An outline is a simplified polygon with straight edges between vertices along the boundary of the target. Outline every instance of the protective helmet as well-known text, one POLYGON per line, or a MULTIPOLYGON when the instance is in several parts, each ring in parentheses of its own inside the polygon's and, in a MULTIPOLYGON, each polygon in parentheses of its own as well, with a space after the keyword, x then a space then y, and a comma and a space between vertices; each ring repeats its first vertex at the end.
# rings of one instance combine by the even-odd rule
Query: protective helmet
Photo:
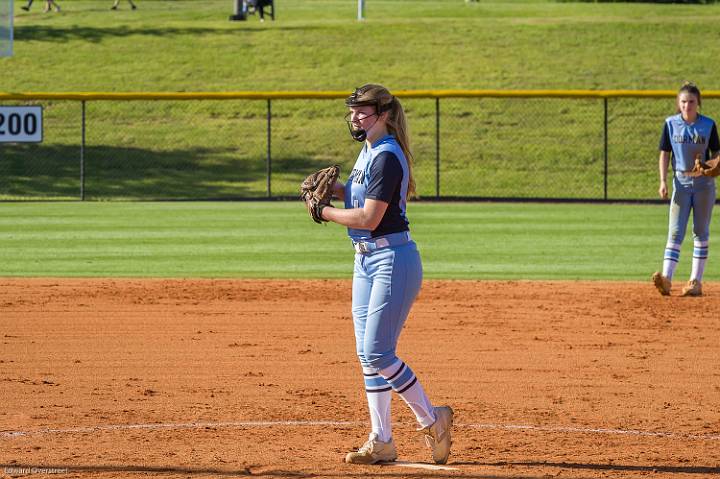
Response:
MULTIPOLYGON (((391 101, 384 104, 380 103, 380 96, 376 93, 387 93, 387 91, 383 86, 372 84, 367 84, 356 89, 345 101, 345 105, 350 108, 354 107, 369 106, 375 107, 375 111, 378 116, 383 113, 392 109, 395 102, 395 97, 391 95, 391 101)), ((354 128, 352 122, 348 120, 347 123, 349 131, 353 139, 360 142, 366 141, 367 136, 367 130, 360 128, 354 128)))
POLYGON ((372 93, 376 93, 379 90, 385 90, 385 88, 379 85, 371 84, 367 84, 355 89, 353 93, 345 100, 345 105, 348 107, 375 106, 377 114, 380 114, 391 109, 396 98, 392 97, 392 100, 384 105, 381 104, 379 97, 373 97, 372 93))

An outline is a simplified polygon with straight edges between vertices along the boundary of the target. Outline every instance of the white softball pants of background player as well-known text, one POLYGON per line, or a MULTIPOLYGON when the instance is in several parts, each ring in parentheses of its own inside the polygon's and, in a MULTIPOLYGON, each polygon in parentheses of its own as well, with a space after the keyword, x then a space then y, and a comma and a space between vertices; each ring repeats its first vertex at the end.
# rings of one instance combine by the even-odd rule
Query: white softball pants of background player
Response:
POLYGON ((352 296, 352 309, 356 341, 356 350, 362 366, 373 431, 381 441, 388 441, 391 437, 390 404, 393 390, 399 394, 412 410, 422 427, 430 426, 435 420, 433 408, 420 383, 409 366, 396 356, 397 342, 412 305, 420 289, 422 278, 422 266, 415 242, 411 241, 400 246, 384 248, 368 254, 355 254, 352 296))

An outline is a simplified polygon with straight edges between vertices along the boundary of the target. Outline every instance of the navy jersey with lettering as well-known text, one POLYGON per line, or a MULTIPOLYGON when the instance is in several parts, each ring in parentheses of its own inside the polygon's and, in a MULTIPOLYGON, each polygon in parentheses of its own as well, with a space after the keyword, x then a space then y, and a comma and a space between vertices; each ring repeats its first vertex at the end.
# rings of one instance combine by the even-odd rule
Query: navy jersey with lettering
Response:
POLYGON ((371 147, 366 144, 361 151, 345 186, 345 208, 363 208, 366 199, 380 200, 389 204, 386 211, 375 231, 348 228, 348 234, 353 241, 365 241, 389 234, 409 230, 409 222, 406 216, 406 207, 409 178, 409 170, 407 161, 400 145, 393 136, 387 135, 373 143, 371 147))
POLYGON ((693 170, 695 155, 702 154, 705 161, 711 158, 711 153, 720 151, 720 143, 715 122, 706 116, 698 115, 696 121, 691 124, 685 121, 679 113, 666 119, 659 147, 661 151, 671 152, 671 162, 673 170, 677 173, 693 170))

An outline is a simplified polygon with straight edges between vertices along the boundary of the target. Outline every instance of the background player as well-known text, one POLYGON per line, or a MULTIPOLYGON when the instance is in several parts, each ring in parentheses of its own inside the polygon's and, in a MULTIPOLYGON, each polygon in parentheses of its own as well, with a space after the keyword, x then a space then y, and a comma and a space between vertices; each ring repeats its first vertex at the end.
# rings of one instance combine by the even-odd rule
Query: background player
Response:
MULTIPOLYGON (((52 10, 53 6, 54 7, 56 12, 60 12, 60 7, 55 0, 46 0, 46 4, 44 10, 46 13, 52 10)), ((34 0, 28 0, 28 2, 25 6, 21 6, 21 10, 22 9, 26 11, 29 11, 32 5, 34 0)))
POLYGON ((700 155, 703 161, 710 159, 711 153, 717 156, 720 151, 720 145, 715 121, 698 113, 701 102, 701 94, 697 86, 687 81, 679 90, 677 98, 677 114, 666 119, 659 147, 660 151, 659 164, 660 181, 659 194, 661 198, 667 198, 667 166, 672 161, 673 179, 673 192, 670 206, 668 239, 665 249, 662 272, 653 273, 652 280, 662 295, 670 295, 673 274, 678 262, 681 248, 691 210, 693 215, 694 248, 691 273, 689 282, 682 290, 682 296, 702 296, 702 278, 708 254, 709 230, 712 210, 716 199, 715 179, 707 176, 694 177, 687 174, 693 169, 696 155, 700 155))
POLYGON ((372 464, 382 461, 393 461, 398 457, 392 437, 390 408, 393 390, 398 393, 413 411, 437 463, 445 463, 450 453, 453 412, 449 406, 433 407, 422 386, 409 366, 396 356, 397 341, 411 307, 420 289, 422 278, 422 265, 415 243, 410 238, 406 208, 407 198, 415 192, 405 115, 400 103, 384 86, 368 84, 356 90, 345 102, 350 110, 347 119, 352 138, 365 144, 345 185, 336 184, 336 195, 345 201, 345 210, 327 206, 319 211, 322 218, 346 226, 356 252, 352 291, 352 306, 357 352, 362 368, 370 414, 372 431, 367 442, 356 452, 346 455, 347 463, 372 464))
MULTIPOLYGON (((120 0, 115 0, 112 6, 111 5, 111 10, 117 10, 120 2, 120 0)), ((138 8, 137 7, 132 0, 128 0, 132 10, 136 10, 138 8)))

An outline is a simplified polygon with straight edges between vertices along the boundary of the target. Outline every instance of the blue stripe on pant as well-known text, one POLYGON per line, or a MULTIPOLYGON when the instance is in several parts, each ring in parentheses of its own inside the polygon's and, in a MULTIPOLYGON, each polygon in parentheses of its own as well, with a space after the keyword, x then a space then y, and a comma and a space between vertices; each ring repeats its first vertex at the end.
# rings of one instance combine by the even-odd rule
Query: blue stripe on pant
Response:
POLYGON ((388 391, 392 389, 386 380, 376 372, 365 372, 366 371, 370 371, 370 368, 369 368, 363 372, 366 392, 371 392, 376 393, 388 391))
POLYGON ((413 241, 400 246, 381 249, 368 254, 356 254, 355 258, 352 295, 352 310, 355 330, 357 354, 363 367, 377 371, 396 363, 396 348, 400 333, 420 288, 422 280, 422 264, 415 244, 413 241))
POLYGON ((392 367, 396 370, 386 378, 392 389, 401 394, 415 383, 417 379, 411 369, 403 362, 398 359, 392 367))
POLYGON ((664 257, 665 260, 670 260, 676 262, 680 261, 679 260, 680 250, 678 246, 674 245, 672 247, 670 246, 666 246, 664 257))
POLYGON ((704 250, 704 252, 698 252, 698 250, 696 250, 694 254, 694 258, 703 259, 707 259, 707 250, 704 250))

